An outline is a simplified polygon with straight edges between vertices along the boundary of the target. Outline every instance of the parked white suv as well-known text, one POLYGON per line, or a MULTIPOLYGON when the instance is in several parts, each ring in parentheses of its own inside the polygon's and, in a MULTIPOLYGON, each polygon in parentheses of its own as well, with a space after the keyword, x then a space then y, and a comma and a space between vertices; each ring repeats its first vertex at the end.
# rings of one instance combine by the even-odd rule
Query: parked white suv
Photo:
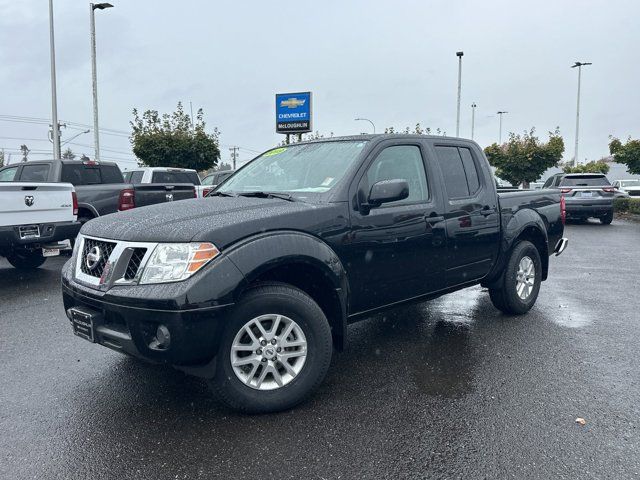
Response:
POLYGON ((166 184, 174 183, 179 184, 193 184, 195 188, 197 197, 199 198, 203 197, 203 192, 204 188, 201 183, 200 178, 196 170, 182 168, 160 167, 142 167, 123 172, 124 179, 126 183, 139 184, 161 183, 166 184))
POLYGON ((28 269, 36 268, 44 263, 47 257, 59 255, 61 250, 71 249, 71 241, 76 237, 81 225, 77 222, 78 206, 74 188, 70 183, 43 183, 2 181, 0 185, 0 256, 4 256, 15 268, 28 269))

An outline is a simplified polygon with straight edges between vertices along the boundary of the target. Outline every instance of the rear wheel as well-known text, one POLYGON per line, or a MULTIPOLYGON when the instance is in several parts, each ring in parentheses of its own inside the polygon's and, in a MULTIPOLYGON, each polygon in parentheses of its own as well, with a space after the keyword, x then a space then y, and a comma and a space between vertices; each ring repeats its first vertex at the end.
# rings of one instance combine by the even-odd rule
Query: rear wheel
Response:
POLYGON ((612 211, 601 217, 600 218, 601 223, 607 225, 612 223, 613 219, 613 213, 612 211))
POLYGON ((530 310, 535 303, 538 295, 542 277, 542 272, 540 255, 537 249, 531 242, 521 240, 512 250, 499 286, 489 290, 491 300, 495 307, 505 313, 517 315, 523 314, 530 310))
POLYGON ((42 265, 46 261, 46 257, 43 257, 40 251, 20 250, 22 251, 14 251, 6 257, 9 263, 15 268, 25 270, 30 270, 35 269, 42 265))
POLYGON ((291 286, 283 284, 271 284, 254 288, 245 294, 235 308, 223 334, 217 358, 216 375, 209 384, 221 401, 231 408, 250 413, 259 413, 281 411, 292 407, 304 400, 323 380, 330 364, 332 352, 332 338, 328 321, 319 306, 305 293, 291 286))

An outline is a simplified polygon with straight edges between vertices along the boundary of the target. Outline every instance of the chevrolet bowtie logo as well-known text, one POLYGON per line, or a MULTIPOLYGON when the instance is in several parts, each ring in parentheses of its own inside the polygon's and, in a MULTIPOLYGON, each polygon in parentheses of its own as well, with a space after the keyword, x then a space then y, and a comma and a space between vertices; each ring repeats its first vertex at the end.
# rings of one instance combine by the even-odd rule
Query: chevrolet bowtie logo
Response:
POLYGON ((280 107, 296 108, 305 104, 306 100, 307 99, 300 99, 293 97, 291 97, 286 100, 282 100, 280 103, 280 107))

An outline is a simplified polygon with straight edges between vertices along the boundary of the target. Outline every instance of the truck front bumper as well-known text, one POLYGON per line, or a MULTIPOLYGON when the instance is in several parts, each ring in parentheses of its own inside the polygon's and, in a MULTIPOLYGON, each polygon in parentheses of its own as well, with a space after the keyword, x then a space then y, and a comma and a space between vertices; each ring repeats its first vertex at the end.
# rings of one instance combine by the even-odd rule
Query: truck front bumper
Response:
POLYGON ((117 287, 105 292, 90 288, 75 281, 73 277, 74 256, 63 268, 62 281, 63 304, 74 333, 82 338, 117 351, 157 363, 166 363, 176 366, 199 366, 208 364, 215 356, 224 322, 233 303, 199 306, 180 301, 189 297, 183 294, 185 286, 179 283, 171 284, 117 287))
POLYGON ((0 226, 0 248, 22 247, 27 248, 36 248, 38 245, 49 244, 63 240, 74 239, 77 235, 82 225, 78 222, 66 222, 35 224, 7 226, 0 226), (32 236, 37 227, 38 236, 32 236))

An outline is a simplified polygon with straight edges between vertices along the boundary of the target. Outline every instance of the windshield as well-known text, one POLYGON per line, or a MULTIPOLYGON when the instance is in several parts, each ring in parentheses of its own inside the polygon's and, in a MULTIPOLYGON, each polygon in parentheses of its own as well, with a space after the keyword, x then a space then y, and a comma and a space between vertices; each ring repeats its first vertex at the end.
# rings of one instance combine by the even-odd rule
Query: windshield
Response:
POLYGON ((623 180, 625 181, 620 181, 620 185, 623 187, 631 187, 640 186, 640 180, 623 180))
POLYGON ((288 146, 270 150, 255 159, 236 173, 217 190, 221 192, 288 192, 323 193, 328 191, 335 186, 358 156, 365 145, 367 141, 332 141, 288 146))
POLYGON ((580 176, 565 176, 559 186, 594 186, 611 185, 607 178, 603 175, 584 175, 580 176))

